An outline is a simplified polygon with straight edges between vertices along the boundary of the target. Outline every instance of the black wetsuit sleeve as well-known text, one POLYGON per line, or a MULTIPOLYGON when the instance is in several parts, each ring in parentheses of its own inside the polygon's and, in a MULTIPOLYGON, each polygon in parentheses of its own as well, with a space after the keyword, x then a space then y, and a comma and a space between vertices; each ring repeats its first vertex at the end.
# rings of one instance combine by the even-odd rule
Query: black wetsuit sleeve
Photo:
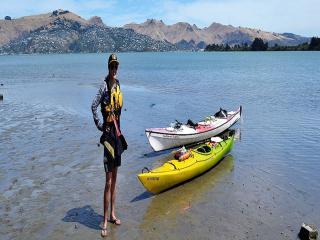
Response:
POLYGON ((94 121, 96 126, 99 129, 97 130, 103 131, 103 125, 100 119, 99 120, 98 111, 98 106, 100 105, 103 98, 104 91, 105 87, 105 84, 104 84, 102 85, 101 85, 94 99, 93 100, 91 107, 92 112, 94 121))

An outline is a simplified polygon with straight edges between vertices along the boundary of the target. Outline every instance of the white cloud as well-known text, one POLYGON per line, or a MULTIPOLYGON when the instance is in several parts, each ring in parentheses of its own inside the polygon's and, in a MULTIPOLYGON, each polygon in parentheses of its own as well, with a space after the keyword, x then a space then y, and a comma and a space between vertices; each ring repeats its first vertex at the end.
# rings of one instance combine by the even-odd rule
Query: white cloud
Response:
POLYGON ((103 17, 102 18, 104 23, 109 26, 116 27, 121 27, 126 24, 134 22, 137 23, 143 22, 146 20, 146 16, 142 14, 136 13, 130 14, 116 14, 115 16, 111 16, 108 14, 107 16, 103 17))
POLYGON ((165 18, 168 22, 173 23, 180 21, 195 23, 201 27, 207 26, 214 22, 218 22, 224 24, 231 24, 236 26, 240 26, 258 28, 265 30, 277 32, 284 32, 286 31, 309 35, 320 34, 320 25, 317 17, 320 9, 320 1, 316 0, 285 0, 281 1, 275 0, 264 1, 252 0, 235 0, 217 1, 197 0, 189 3, 183 3, 176 1, 166 1, 163 6, 165 18))
POLYGON ((134 22, 142 23, 148 18, 154 18, 161 19, 168 24, 172 24, 180 21, 194 23, 200 27, 208 26, 213 22, 218 22, 224 24, 230 24, 236 26, 251 27, 273 32, 291 32, 309 36, 320 35, 320 26, 318 18, 320 7, 320 0, 270 0, 266 1, 258 0, 193 0, 189 1, 175 0, 166 0, 162 1, 148 0, 128 0, 124 1, 108 0, 28 0, 24 1, 18 0, 0 1, 0 18, 8 15, 14 18, 24 16, 49 12, 60 8, 72 11, 86 19, 94 15, 100 16, 108 26, 121 26, 127 23, 134 22))

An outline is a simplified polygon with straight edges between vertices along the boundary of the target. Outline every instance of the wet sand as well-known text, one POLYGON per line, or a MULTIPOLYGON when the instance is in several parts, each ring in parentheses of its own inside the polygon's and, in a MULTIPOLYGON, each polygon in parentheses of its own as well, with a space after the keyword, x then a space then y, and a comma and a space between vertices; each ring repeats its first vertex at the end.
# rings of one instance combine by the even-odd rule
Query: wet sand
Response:
MULTIPOLYGON (((319 134, 319 127, 313 123, 319 121, 316 95, 310 95, 307 110, 296 103, 296 110, 288 113, 286 103, 298 94, 279 95, 261 100, 252 89, 262 87, 253 85, 257 79, 249 79, 251 92, 240 84, 237 73, 234 77, 244 105, 244 120, 234 127, 241 129, 241 139, 237 140, 231 153, 214 168, 196 179, 158 195, 153 195, 145 191, 136 176, 144 166, 150 168, 161 165, 171 152, 153 153, 144 134, 145 127, 162 126, 175 118, 186 119, 190 113, 201 117, 207 110, 200 108, 198 102, 206 100, 198 94, 191 95, 198 101, 188 102, 191 85, 186 78, 187 93, 180 95, 179 88, 162 89, 159 81, 154 82, 156 94, 148 88, 150 68, 140 73, 134 65, 144 66, 146 54, 137 55, 141 58, 136 64, 136 57, 129 54, 121 57, 131 63, 123 67, 123 79, 129 79, 134 83, 122 84, 127 99, 122 121, 122 128, 130 147, 124 154, 118 177, 117 214, 122 222, 121 226, 109 225, 110 239, 296 239, 302 222, 313 223, 320 227, 319 200, 319 153, 316 148, 319 134), (261 109, 264 103, 269 107, 267 112, 261 109), (307 112, 306 116, 301 119, 301 112, 307 112), (144 74, 147 79, 139 81, 144 74)), ((5 98, 0 103, 0 233, 2 239, 99 239, 103 208, 102 201, 105 177, 102 161, 103 148, 98 146, 99 133, 95 127, 90 113, 90 104, 96 90, 98 76, 91 77, 92 81, 80 77, 90 69, 94 73, 97 63, 102 64, 101 55, 88 55, 89 68, 80 67, 72 62, 81 62, 77 55, 21 57, 22 67, 29 70, 30 79, 25 80, 22 72, 13 77, 17 82, 5 82, 5 98), (65 63, 70 64, 61 69, 51 64, 51 58, 60 63, 60 58, 66 58, 65 63), (35 74, 29 66, 30 58, 40 66, 35 74), (47 71, 47 65, 41 66, 45 58, 56 77, 47 71), (36 82, 45 79, 47 73, 51 78, 45 83, 36 82), (66 68, 71 69, 69 75, 65 77, 66 68)), ((236 106, 239 101, 229 89, 229 84, 216 83, 212 80, 212 90, 219 84, 223 92, 228 92, 227 96, 221 96, 228 106, 236 106)), ((167 66, 167 55, 159 55, 160 66, 167 66)), ((0 70, 8 72, 0 76, 10 77, 12 73, 11 65, 0 70)), ((170 79, 172 73, 159 72, 159 79, 170 79)), ((174 71, 176 79, 184 79, 185 71, 174 71)), ((200 60, 210 55, 197 55, 200 60)), ((210 110, 218 110, 218 102, 210 110)), ((244 75, 250 77, 250 68, 244 75)), ((254 57, 251 64, 257 62, 254 57)), ((225 70, 229 75, 233 71, 225 70)), ((267 80, 276 78, 267 76, 267 80)), ((174 58, 181 57, 173 54, 174 58)))
MULTIPOLYGON (((81 122, 65 114, 37 112, 36 117, 27 115, 21 117, 19 126, 13 124, 1 132, 1 152, 5 152, 6 164, 2 160, 1 173, 1 229, 2 239, 87 239, 98 238, 100 234, 99 225, 102 220, 102 196, 104 184, 104 175, 102 163, 102 148, 97 145, 98 134, 90 122, 81 122), (25 143, 19 145, 13 144, 16 142, 25 143)), ((295 199, 304 195, 290 193, 269 183, 266 179, 259 177, 259 170, 251 168, 235 150, 210 171, 197 178, 178 187, 157 195, 148 194, 135 176, 140 170, 135 161, 154 161, 154 165, 158 165, 167 160, 167 154, 162 155, 150 153, 146 157, 143 152, 136 149, 134 142, 125 154, 122 166, 119 171, 117 212, 122 221, 122 226, 108 225, 111 239, 161 239, 165 238, 178 239, 294 239, 304 213, 292 211, 295 199)), ((234 149, 241 148, 241 141, 236 141, 234 149)), ((12 107, 11 111, 17 111, 12 107)))

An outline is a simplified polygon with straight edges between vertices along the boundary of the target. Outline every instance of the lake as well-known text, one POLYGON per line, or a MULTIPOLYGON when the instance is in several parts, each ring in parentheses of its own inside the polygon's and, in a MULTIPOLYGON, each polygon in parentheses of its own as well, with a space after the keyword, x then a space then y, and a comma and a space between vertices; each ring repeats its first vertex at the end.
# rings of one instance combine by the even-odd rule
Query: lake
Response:
MULTIPOLYGON (((124 153, 121 167, 118 172, 117 214, 122 221, 122 226, 109 226, 111 239, 148 239, 152 238, 191 239, 295 239, 303 222, 315 224, 320 227, 319 199, 320 195, 320 154, 319 150, 320 126, 320 52, 171 52, 167 53, 118 53, 120 64, 118 74, 124 96, 121 126, 130 148, 124 153), (198 121, 218 111, 220 107, 234 111, 240 104, 243 108, 243 117, 234 127, 241 133, 230 154, 217 166, 198 178, 158 195, 149 194, 136 178, 143 167, 153 168, 167 160, 172 150, 154 154, 144 133, 145 128, 167 126, 176 119, 185 123, 188 119, 198 121)), ((5 97, 0 103, 0 231, 1 239, 90 239, 99 237, 103 211, 102 199, 105 177, 102 161, 103 149, 98 143, 100 135, 94 124, 90 107, 94 96, 106 73, 108 54, 60 54, 54 55, 34 55, 0 56, 0 93, 5 97)))

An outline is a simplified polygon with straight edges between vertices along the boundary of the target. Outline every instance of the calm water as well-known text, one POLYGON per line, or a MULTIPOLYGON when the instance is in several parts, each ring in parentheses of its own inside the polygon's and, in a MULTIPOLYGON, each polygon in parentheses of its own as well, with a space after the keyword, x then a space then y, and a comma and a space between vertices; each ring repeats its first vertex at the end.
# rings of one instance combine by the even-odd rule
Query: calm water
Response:
MULTIPOLYGON (((295 239, 302 222, 312 223, 320 227, 320 161, 319 141, 320 135, 320 52, 284 52, 244 53, 125 53, 119 54, 120 67, 118 76, 124 93, 124 109, 122 119, 122 129, 129 143, 129 150, 125 152, 122 165, 119 171, 117 212, 123 223, 120 227, 109 226, 112 239, 164 238, 175 239, 213 239, 260 239, 295 239), (235 109, 241 104, 244 110, 243 120, 234 127, 241 130, 241 137, 236 143, 230 155, 211 171, 188 183, 156 196, 147 193, 136 177, 143 167, 155 167, 165 161, 170 151, 159 154, 153 153, 144 134, 144 128, 165 126, 176 119, 185 121, 190 118, 196 121, 215 112, 221 107, 231 110, 235 109)), ((102 147, 96 146, 100 135, 93 123, 90 107, 94 95, 106 72, 107 54, 0 56, 0 94, 4 94, 4 100, 0 102, 0 233, 2 239, 63 239, 78 239, 99 238, 99 224, 102 220, 102 194, 104 186, 104 172, 102 162, 102 147)))

